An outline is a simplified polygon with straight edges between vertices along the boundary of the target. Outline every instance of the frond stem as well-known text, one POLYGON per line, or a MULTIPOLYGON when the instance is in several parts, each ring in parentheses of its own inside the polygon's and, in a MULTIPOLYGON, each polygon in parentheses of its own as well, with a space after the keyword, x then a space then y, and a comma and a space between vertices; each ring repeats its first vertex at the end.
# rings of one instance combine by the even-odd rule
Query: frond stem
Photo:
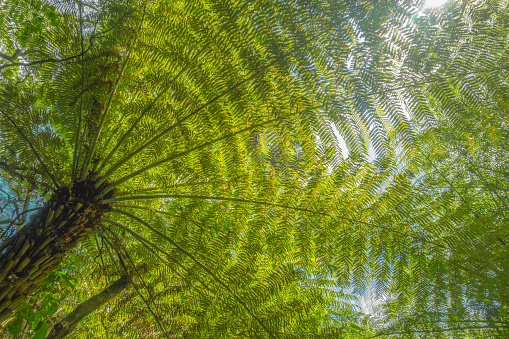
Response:
POLYGON ((253 319, 258 322, 263 329, 268 333, 271 338, 277 338, 255 314, 251 310, 245 302, 225 283, 215 274, 189 252, 183 248, 166 235, 159 231, 143 220, 132 214, 118 209, 112 209, 111 212, 120 214, 128 217, 138 222, 157 234, 161 237, 166 240, 172 245, 189 258, 197 265, 201 268, 209 275, 221 286, 232 295, 237 302, 250 314, 253 319))
MULTIPOLYGON (((297 207, 293 207, 286 205, 280 204, 276 204, 264 201, 252 200, 240 198, 232 198, 216 196, 187 195, 176 194, 162 194, 158 195, 146 195, 132 196, 120 197, 102 200, 104 204, 112 203, 121 201, 125 201, 147 199, 177 198, 191 199, 206 200, 211 200, 228 201, 261 205, 272 206, 287 209, 299 211, 321 215, 332 217, 330 214, 323 212, 316 211, 304 208, 297 207)), ((339 217, 348 220, 355 221, 355 220, 347 218, 339 217)))
MULTIPOLYGON (((90 163, 94 155, 96 146, 107 116, 111 107, 112 101, 118 87, 119 82, 123 75, 126 67, 129 61, 131 56, 132 50, 129 50, 127 54, 126 59, 122 65, 121 69, 115 83, 110 95, 105 109, 102 114, 100 122, 96 132, 94 138, 91 148, 85 163, 82 168, 81 179, 83 179, 86 177, 90 163)), ((146 5, 144 5, 143 10, 142 18, 137 33, 135 41, 133 44, 134 45, 137 39, 142 28, 145 17, 146 11, 146 5)), ((123 16, 127 15, 127 10, 125 15, 123 16)))
MULTIPOLYGON (((76 180, 76 173, 78 169, 79 163, 79 153, 80 155, 79 149, 80 147, 79 142, 79 138, 81 131, 82 126, 83 104, 83 97, 81 94, 80 99, 80 103, 78 120, 78 124, 76 132, 74 152, 73 156, 72 175, 72 180, 76 180)), ((81 54, 84 50, 83 35, 82 8, 82 3, 79 3, 80 25, 80 36, 81 54)), ((83 56, 80 57, 81 69, 81 91, 83 94, 84 88, 84 69, 83 56)))
POLYGON ((417 237, 417 235, 396 230, 383 225, 376 224, 369 222, 341 216, 299 207, 294 207, 286 205, 254 200, 238 198, 232 198, 216 196, 186 195, 176 194, 162 194, 158 195, 145 195, 120 197, 102 200, 104 204, 113 203, 121 201, 139 200, 146 199, 155 199, 174 198, 206 200, 229 201, 235 202, 269 206, 298 211, 329 217, 333 219, 335 218, 348 221, 348 222, 353 223, 361 224, 375 228, 380 229, 406 237, 411 237, 420 242, 425 242, 441 248, 448 248, 442 244, 417 237))
MULTIPOLYGON (((186 71, 187 71, 188 67, 181 69, 180 71, 167 85, 150 103, 142 112, 140 115, 126 132, 116 144, 110 152, 97 170, 93 178, 96 179, 104 169, 111 159, 115 153, 122 144, 128 137, 136 127, 143 118, 152 108, 159 100, 170 88, 173 83, 186 71)), ((196 59, 208 46, 208 45, 201 49, 194 58, 196 59)))
POLYGON ((252 75, 236 84, 215 97, 196 109, 195 110, 179 120, 171 126, 165 129, 134 151, 115 164, 103 177, 96 181, 95 186, 96 188, 100 186, 103 182, 107 180, 109 176, 119 168, 126 163, 136 155, 158 140, 169 132, 183 124, 183 123, 223 97, 230 93, 237 88, 246 83, 256 78, 266 70, 276 64, 277 59, 267 65, 263 67, 252 75))
POLYGON ((117 78, 108 100, 106 107, 104 111, 101 115, 101 119, 93 140, 90 150, 86 159, 82 167, 80 176, 82 180, 86 177, 90 164, 95 153, 95 149, 104 125, 104 123, 111 107, 111 103, 116 91, 121 78, 124 73, 125 68, 130 58, 130 53, 128 53, 117 78))
POLYGON ((122 205, 117 205, 117 207, 123 207, 141 209, 146 210, 166 215, 170 217, 178 217, 178 216, 168 212, 162 211, 157 209, 144 206, 140 205, 129 204, 126 204, 122 205))
POLYGON ((262 123, 257 124, 245 128, 240 130, 218 138, 211 140, 200 145, 183 152, 175 154, 171 156, 151 164, 128 175, 114 182, 103 189, 101 193, 104 194, 110 191, 114 188, 130 179, 131 179, 153 168, 178 158, 211 145, 228 138, 262 126, 272 123, 276 121, 275 119, 271 119, 262 123))
MULTIPOLYGON (((136 267, 133 260, 126 250, 127 249, 124 249, 124 253, 125 253, 127 257, 146 290, 153 305, 154 305, 155 311, 151 310, 151 312, 158 325, 164 334, 167 339, 169 339, 168 334, 166 330, 160 320, 161 317, 156 315, 156 310, 159 314, 161 312, 158 310, 156 302, 155 302, 153 297, 151 294, 147 284, 140 273, 136 267)), ((148 300, 144 300, 145 303, 149 309, 150 311, 150 306, 148 300)), ((137 290, 138 294, 143 298, 140 292, 137 290)), ((133 286, 137 289, 136 285, 134 283, 133 286)))
MULTIPOLYGON (((153 253, 154 253, 150 246, 166 256, 170 260, 185 271, 191 276, 194 274, 186 267, 180 263, 176 260, 167 252, 158 246, 137 233, 128 227, 117 221, 109 218, 104 218, 103 221, 107 222, 120 228, 124 230, 129 233, 142 244, 153 253)), ((207 290, 213 293, 212 289, 198 278, 194 278, 207 290)), ((180 276, 183 277, 178 271, 174 271, 180 276)), ((170 267, 167 262, 163 261, 170 267)))

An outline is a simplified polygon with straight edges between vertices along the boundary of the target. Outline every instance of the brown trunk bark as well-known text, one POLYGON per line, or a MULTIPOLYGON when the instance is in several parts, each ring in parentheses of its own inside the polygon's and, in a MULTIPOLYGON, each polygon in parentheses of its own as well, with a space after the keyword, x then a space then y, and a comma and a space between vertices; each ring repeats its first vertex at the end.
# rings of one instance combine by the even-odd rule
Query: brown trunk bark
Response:
POLYGON ((61 339, 66 337, 72 333, 79 322, 84 318, 94 311, 98 309, 107 302, 114 298, 128 286, 131 280, 130 276, 124 276, 113 283, 97 295, 95 295, 79 305, 68 315, 63 319, 53 326, 51 333, 45 339, 61 339))
POLYGON ((36 291, 49 272, 55 269, 72 249, 83 239, 95 230, 97 224, 111 206, 102 204, 102 198, 108 198, 114 194, 107 194, 103 197, 99 193, 102 187, 95 189, 93 183, 88 178, 83 181, 79 180, 56 190, 40 212, 32 217, 30 221, 12 237, 6 240, 0 247, 0 324, 5 323, 22 304, 32 292, 36 291))

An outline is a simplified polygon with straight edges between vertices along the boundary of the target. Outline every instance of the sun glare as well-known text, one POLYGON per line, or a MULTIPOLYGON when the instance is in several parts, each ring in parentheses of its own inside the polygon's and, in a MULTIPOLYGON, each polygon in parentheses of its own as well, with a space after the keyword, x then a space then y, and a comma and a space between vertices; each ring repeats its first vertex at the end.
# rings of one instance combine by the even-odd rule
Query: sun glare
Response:
POLYGON ((438 7, 443 5, 449 0, 426 0, 425 3, 424 7, 428 8, 433 7, 438 7))

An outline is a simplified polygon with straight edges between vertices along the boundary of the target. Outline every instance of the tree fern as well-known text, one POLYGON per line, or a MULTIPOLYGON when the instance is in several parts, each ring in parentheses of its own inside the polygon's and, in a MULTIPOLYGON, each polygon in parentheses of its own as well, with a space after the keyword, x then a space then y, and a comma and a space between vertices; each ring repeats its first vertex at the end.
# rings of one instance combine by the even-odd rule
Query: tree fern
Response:
MULTIPOLYGON (((92 332, 101 337, 360 337, 396 334, 446 336, 457 331, 504 335, 506 290, 494 288, 503 280, 505 260, 505 183, 498 175, 507 171, 492 158, 504 153, 505 104, 505 4, 501 2, 457 2, 437 11, 424 10, 410 1, 382 3, 298 1, 203 1, 193 2, 178 1, 130 2, 18 1, 2 4, 2 75, 0 123, 0 165, 14 219, 2 223, 0 313, 2 324, 13 334, 22 312, 36 309, 38 292, 48 279, 47 275, 65 260, 74 263, 77 285, 72 297, 58 299, 65 314, 121 277, 132 276, 132 282, 120 295, 77 326, 76 337, 86 337, 92 332), (385 302, 376 318, 363 318, 355 304, 357 296, 371 293, 385 302), (485 264, 485 255, 497 255, 496 264, 485 264), (473 182, 482 182, 479 191, 466 188, 473 182), (338 154, 346 146, 348 158, 338 154), (486 159, 476 159, 480 148, 486 159)), ((47 319, 23 331, 27 335, 61 319, 47 319)))

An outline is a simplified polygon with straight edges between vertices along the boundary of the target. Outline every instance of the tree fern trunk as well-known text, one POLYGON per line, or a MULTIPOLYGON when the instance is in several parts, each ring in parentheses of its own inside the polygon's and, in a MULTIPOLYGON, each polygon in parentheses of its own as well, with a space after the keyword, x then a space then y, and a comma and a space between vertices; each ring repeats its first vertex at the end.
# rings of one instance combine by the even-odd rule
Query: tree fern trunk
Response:
POLYGON ((50 199, 39 213, 33 216, 29 222, 13 236, 0 245, 0 324, 10 317, 22 304, 29 294, 36 290, 51 271, 55 269, 70 251, 83 239, 93 232, 103 216, 112 206, 101 203, 103 199, 111 198, 113 194, 100 195, 101 188, 94 188, 94 183, 88 179, 78 180, 55 191, 50 199))

